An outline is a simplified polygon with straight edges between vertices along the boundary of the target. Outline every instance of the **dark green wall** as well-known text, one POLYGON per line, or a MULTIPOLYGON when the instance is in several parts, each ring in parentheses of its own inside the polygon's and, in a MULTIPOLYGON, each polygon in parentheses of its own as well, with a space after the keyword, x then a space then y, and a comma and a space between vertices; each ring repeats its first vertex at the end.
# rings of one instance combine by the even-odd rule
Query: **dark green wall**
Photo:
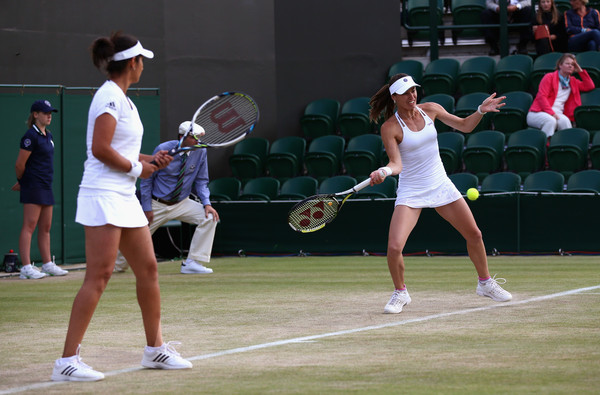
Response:
MULTIPOLYGON (((25 122, 29 114, 29 109, 34 100, 47 99, 60 111, 53 116, 52 123, 49 128, 53 134, 55 147, 54 162, 55 170, 53 188, 56 203, 54 207, 51 234, 51 249, 58 262, 80 262, 84 260, 85 250, 82 226, 74 222, 78 188, 83 172, 83 163, 86 157, 86 135, 87 115, 94 91, 92 88, 65 88, 56 86, 51 88, 28 87, 15 88, 0 85, 0 117, 5 120, 4 125, 5 143, 0 148, 0 162, 4 171, 0 173, 0 206, 5 208, 0 227, 0 255, 12 249, 18 252, 18 239, 22 224, 22 206, 19 202, 19 192, 9 191, 15 180, 14 168, 19 149, 19 141, 27 129, 25 122)), ((142 152, 151 153, 159 142, 160 108, 160 98, 158 89, 149 89, 139 90, 133 89, 127 93, 136 105, 145 128, 142 152)), ((38 263, 41 258, 37 247, 36 233, 32 239, 31 258, 38 263)))

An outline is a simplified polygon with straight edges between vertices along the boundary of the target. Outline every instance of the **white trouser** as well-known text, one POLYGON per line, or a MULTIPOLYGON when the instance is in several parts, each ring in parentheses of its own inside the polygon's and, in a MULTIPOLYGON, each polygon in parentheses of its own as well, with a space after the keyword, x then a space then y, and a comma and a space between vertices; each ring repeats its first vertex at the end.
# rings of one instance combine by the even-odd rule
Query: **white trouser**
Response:
POLYGON ((570 128, 572 127, 572 124, 568 117, 563 114, 557 113, 555 114, 560 118, 556 119, 553 115, 551 115, 545 112, 528 112, 526 119, 528 126, 535 128, 540 129, 545 133, 548 138, 552 136, 556 132, 554 131, 570 128))
MULTIPOLYGON (((200 203, 194 200, 187 198, 178 203, 171 206, 152 200, 153 220, 149 226, 151 234, 167 222, 173 220, 179 220, 183 222, 197 225, 190 244, 188 258, 200 262, 206 263, 210 261, 212 249, 217 222, 213 220, 213 216, 206 217, 204 206, 200 203)), ((128 266, 127 262, 119 250, 116 261, 115 266, 120 269, 125 270, 128 266)))

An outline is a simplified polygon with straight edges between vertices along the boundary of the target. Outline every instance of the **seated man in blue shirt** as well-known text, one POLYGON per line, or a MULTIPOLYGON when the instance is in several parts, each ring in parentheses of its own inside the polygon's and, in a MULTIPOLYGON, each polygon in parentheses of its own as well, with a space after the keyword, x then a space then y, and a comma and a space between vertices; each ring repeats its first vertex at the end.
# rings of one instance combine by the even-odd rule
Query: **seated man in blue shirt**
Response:
MULTIPOLYGON (((209 180, 206 148, 178 153, 167 167, 153 173, 151 177, 140 181, 141 199, 142 207, 148 219, 151 235, 161 226, 171 220, 176 220, 197 225, 196 229, 192 238, 187 259, 181 264, 181 274, 208 274, 214 271, 203 265, 210 261, 213 241, 219 216, 217 212, 211 205, 208 186, 209 180), (192 191, 198 198, 200 202, 189 198, 192 191), (183 170, 181 182, 179 186, 180 170, 183 170)), ((183 142, 181 146, 190 146, 196 144, 196 136, 203 134, 203 129, 194 124, 194 128, 183 142)), ((115 271, 120 272, 125 271, 129 265, 119 251, 115 265, 115 271)), ((161 150, 169 150, 177 146, 178 140, 171 140, 158 145, 154 152, 161 150)), ((191 122, 185 121, 179 127, 179 138, 189 130, 191 122)))

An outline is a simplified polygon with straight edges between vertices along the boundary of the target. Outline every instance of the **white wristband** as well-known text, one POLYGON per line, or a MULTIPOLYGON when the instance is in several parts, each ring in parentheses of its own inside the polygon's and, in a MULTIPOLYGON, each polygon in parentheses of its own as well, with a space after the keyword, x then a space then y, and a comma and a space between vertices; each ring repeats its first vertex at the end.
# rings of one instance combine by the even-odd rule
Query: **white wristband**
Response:
POLYGON ((477 108, 477 112, 482 115, 485 115, 486 113, 487 112, 482 112, 481 110, 481 106, 480 104, 477 108))
POLYGON ((392 171, 390 167, 384 166, 386 167, 380 167, 379 170, 384 177, 392 174, 392 171))
POLYGON ((131 161, 131 168, 129 172, 127 172, 128 175, 137 178, 142 174, 143 167, 141 162, 139 161, 131 161))

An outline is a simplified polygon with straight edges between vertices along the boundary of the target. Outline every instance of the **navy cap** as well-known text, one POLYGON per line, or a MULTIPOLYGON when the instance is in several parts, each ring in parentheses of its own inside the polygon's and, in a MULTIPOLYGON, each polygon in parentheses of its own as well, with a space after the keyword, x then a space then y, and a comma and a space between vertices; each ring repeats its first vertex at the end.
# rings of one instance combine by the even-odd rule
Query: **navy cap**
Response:
POLYGON ((42 112, 46 113, 51 112, 58 112, 58 110, 52 107, 51 103, 47 100, 37 100, 32 104, 30 112, 42 112))

